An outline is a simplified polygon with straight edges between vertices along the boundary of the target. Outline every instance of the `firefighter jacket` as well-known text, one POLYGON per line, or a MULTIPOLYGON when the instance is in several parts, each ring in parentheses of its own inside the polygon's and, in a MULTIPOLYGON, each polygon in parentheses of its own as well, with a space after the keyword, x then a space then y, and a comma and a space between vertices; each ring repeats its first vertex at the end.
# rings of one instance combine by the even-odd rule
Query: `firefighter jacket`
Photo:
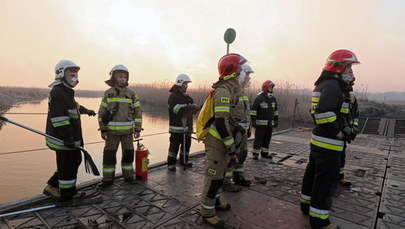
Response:
POLYGON ((274 127, 272 126, 277 125, 278 121, 279 112, 278 111, 276 98, 273 96, 268 96, 266 92, 262 92, 260 93, 259 93, 254 102, 252 106, 250 114, 251 114, 252 123, 257 126, 270 127, 274 127))
POLYGON ((62 140, 62 142, 56 141, 46 137, 46 145, 50 148, 54 150, 78 150, 75 148, 68 148, 64 146, 63 141, 68 138, 73 138, 76 146, 83 146, 83 142, 81 125, 80 114, 82 113, 87 114, 88 110, 84 107, 79 105, 74 98, 74 90, 63 85, 64 84, 60 84, 55 86, 51 89, 49 98, 48 99, 48 111, 46 129, 47 134, 62 140))
POLYGON ((171 93, 168 99, 169 123, 169 133, 183 133, 185 125, 189 131, 193 131, 193 114, 197 111, 192 98, 181 90, 181 87, 174 85, 170 90, 171 93), (183 127, 183 119, 185 122, 183 127))
POLYGON ((349 112, 348 103, 344 101, 344 97, 341 84, 337 78, 326 78, 322 80, 318 80, 319 82, 312 93, 311 104, 311 114, 315 123, 316 127, 313 129, 311 143, 316 146, 330 150, 339 151, 343 151, 344 141, 336 137, 337 134, 345 128, 345 118, 349 112))
POLYGON ((240 87, 238 91, 236 93, 236 104, 235 109, 232 109, 232 116, 234 116, 239 126, 240 126, 247 131, 249 130, 251 126, 250 105, 249 99, 247 95, 246 96, 245 91, 243 87, 240 87))
POLYGON ((212 95, 212 107, 215 120, 209 127, 208 132, 213 138, 207 137, 204 141, 205 144, 210 145, 214 147, 220 142, 227 148, 228 153, 235 153, 235 143, 233 135, 235 127, 238 125, 238 120, 236 120, 235 113, 233 110, 237 105, 238 99, 236 93, 239 87, 239 83, 235 79, 230 79, 223 82, 223 83, 216 87, 212 95))
POLYGON ((99 124, 101 133, 108 131, 109 134, 118 135, 129 134, 135 132, 141 132, 142 128, 142 115, 140 103, 139 99, 137 95, 134 91, 127 87, 121 88, 115 86, 105 91, 105 92, 101 102, 98 114, 99 124))

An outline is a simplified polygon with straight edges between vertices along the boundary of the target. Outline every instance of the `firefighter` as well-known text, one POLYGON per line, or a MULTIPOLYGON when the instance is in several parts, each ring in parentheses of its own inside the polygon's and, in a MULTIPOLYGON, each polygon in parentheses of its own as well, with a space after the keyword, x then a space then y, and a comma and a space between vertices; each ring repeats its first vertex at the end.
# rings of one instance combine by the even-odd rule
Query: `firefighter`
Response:
POLYGON ((138 96, 132 89, 128 88, 129 72, 125 66, 118 64, 113 67, 109 74, 111 79, 104 81, 110 88, 104 92, 98 113, 101 136, 105 141, 105 145, 103 153, 103 180, 99 187, 104 188, 112 185, 114 180, 117 160, 115 155, 121 142, 122 153, 121 166, 124 181, 131 184, 135 184, 133 163, 134 161, 134 148, 133 139, 139 138, 142 127, 142 115, 140 103, 138 96))
MULTIPOLYGON (((355 79, 354 73, 350 73, 350 81, 349 85, 344 92, 345 99, 349 109, 348 108, 347 119, 348 125, 350 128, 350 132, 351 132, 349 141, 353 141, 357 135, 359 133, 360 133, 358 126, 359 122, 358 116, 359 118, 358 104, 357 100, 353 92, 353 87, 355 79)), ((345 187, 349 187, 353 184, 345 178, 345 171, 344 166, 345 168, 346 150, 347 146, 345 143, 341 156, 341 161, 339 173, 339 184, 340 184, 345 187)))
POLYGON ((81 125, 80 114, 87 114, 90 116, 96 116, 95 112, 80 105, 75 101, 73 88, 78 84, 78 72, 80 68, 77 64, 69 60, 60 60, 55 67, 55 81, 49 85, 51 89, 48 101, 48 111, 46 129, 46 133, 59 139, 63 140, 63 144, 52 139, 46 138, 46 145, 56 152, 57 169, 53 176, 48 180, 48 184, 43 191, 44 194, 50 196, 55 199, 61 201, 84 196, 85 192, 77 191, 76 186, 78 168, 82 160, 80 149, 74 147, 80 147, 84 145, 83 141, 81 125))
POLYGON ((246 63, 246 59, 239 54, 231 53, 222 57, 218 62, 219 80, 213 86, 214 90, 212 94, 213 113, 215 118, 213 122, 209 127, 207 136, 204 140, 206 156, 205 176, 201 200, 201 213, 203 220, 212 226, 219 228, 224 227, 225 222, 216 215, 216 210, 227 210, 231 208, 230 204, 220 201, 218 191, 222 185, 224 172, 228 164, 229 160, 237 161, 234 134, 235 127, 238 123, 234 116, 233 110, 237 104, 236 92, 240 89, 237 77, 241 71, 241 66, 246 63))
POLYGON ((196 105, 191 97, 186 93, 188 86, 188 84, 192 82, 189 76, 185 74, 181 74, 177 76, 176 81, 169 91, 171 93, 168 99, 169 123, 170 142, 168 152, 167 163, 169 171, 176 171, 176 167, 175 167, 177 155, 180 147, 180 165, 191 167, 192 163, 188 161, 189 154, 191 143, 191 133, 193 130, 193 116, 198 110, 196 105))
POLYGON ((251 181, 246 179, 244 175, 244 162, 247 156, 247 138, 250 137, 250 130, 251 126, 250 119, 250 108, 249 99, 245 92, 245 88, 250 87, 250 74, 254 72, 249 65, 242 65, 242 70, 238 78, 240 86, 236 96, 238 100, 237 105, 234 110, 234 115, 238 121, 238 125, 245 130, 245 134, 241 135, 240 138, 241 138, 240 145, 236 147, 237 151, 238 162, 234 164, 233 163, 229 163, 224 176, 224 181, 222 187, 223 191, 236 192, 241 191, 241 188, 234 186, 231 182, 231 177, 235 184, 246 186, 251 186, 251 181))
POLYGON ((273 159, 269 152, 269 147, 272 135, 273 128, 276 128, 278 125, 278 110, 277 103, 276 99, 273 94, 273 90, 275 85, 270 79, 262 83, 262 92, 259 93, 254 102, 252 106, 251 111, 252 124, 255 129, 255 137, 253 147, 253 159, 258 160, 259 153, 263 158, 273 159))
POLYGON ((341 112, 345 108, 343 90, 347 88, 352 70, 352 64, 360 63, 354 53, 348 50, 338 50, 329 55, 320 77, 316 80, 314 89, 312 93, 311 112, 313 118, 316 126, 313 130, 310 142, 311 151, 308 164, 305 171, 301 192, 301 211, 305 214, 310 216, 310 224, 312 228, 326 228, 331 229, 339 227, 330 223, 329 217, 329 213, 332 203, 331 197, 336 187, 338 180, 341 155, 346 141, 350 137, 345 124, 345 114, 341 112))

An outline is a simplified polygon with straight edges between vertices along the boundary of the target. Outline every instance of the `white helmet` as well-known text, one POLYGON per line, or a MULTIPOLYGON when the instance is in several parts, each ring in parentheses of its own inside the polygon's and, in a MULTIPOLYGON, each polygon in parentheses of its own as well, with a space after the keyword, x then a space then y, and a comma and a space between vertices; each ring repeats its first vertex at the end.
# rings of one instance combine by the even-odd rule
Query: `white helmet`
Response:
POLYGON ((243 71, 247 73, 254 73, 253 69, 248 65, 242 65, 242 71, 243 71))
POLYGON ((111 75, 109 76, 113 76, 113 73, 116 71, 123 71, 127 73, 127 76, 129 76, 129 72, 127 68, 123 65, 121 64, 117 64, 119 65, 115 65, 111 70, 109 74, 111 75))
POLYGON ((182 86, 184 82, 192 82, 191 79, 188 75, 184 74, 181 74, 177 76, 176 80, 175 85, 180 86, 182 86))
POLYGON ((58 62, 55 67, 55 81, 48 86, 51 87, 51 88, 61 83, 61 78, 62 80, 64 76, 67 69, 72 68, 78 69, 77 70, 77 72, 80 68, 80 67, 72 61, 68 60, 62 60, 58 62))

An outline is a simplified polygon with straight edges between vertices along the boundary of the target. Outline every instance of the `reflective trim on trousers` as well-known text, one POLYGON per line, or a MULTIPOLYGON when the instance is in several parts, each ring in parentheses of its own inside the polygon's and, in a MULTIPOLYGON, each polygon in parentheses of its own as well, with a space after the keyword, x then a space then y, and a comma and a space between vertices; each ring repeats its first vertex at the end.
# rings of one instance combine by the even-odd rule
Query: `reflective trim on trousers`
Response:
POLYGON ((328 218, 329 218, 329 210, 324 210, 315 208, 311 206, 310 205, 310 210, 309 215, 316 218, 320 218, 320 219, 324 220, 328 218))

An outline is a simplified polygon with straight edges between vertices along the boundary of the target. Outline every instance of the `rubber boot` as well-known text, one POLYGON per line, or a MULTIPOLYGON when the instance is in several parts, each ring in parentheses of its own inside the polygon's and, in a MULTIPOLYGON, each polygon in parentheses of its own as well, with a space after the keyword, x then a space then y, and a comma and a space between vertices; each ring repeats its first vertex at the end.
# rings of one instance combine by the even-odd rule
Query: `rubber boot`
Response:
POLYGON ((310 215, 309 214, 310 205, 308 204, 302 203, 301 201, 300 205, 300 209, 302 213, 302 214, 306 215, 310 215))
POLYGON ((250 187, 251 183, 251 181, 246 179, 245 178, 242 172, 233 172, 233 179, 234 183, 240 185, 248 187, 250 187))
POLYGON ((222 202, 217 199, 215 205, 215 209, 221 211, 225 211, 230 209, 231 207, 232 206, 228 203, 224 202, 222 202))
POLYGON ((73 198, 72 199, 80 198, 85 196, 86 194, 86 192, 82 191, 77 191, 75 195, 71 197, 73 198))
POLYGON ((224 184, 223 183, 222 188, 224 191, 233 192, 238 192, 242 190, 241 188, 236 186, 232 184, 224 184))
POLYGON ((215 215, 211 217, 202 217, 204 222, 208 223, 210 225, 215 228, 224 228, 225 226, 225 222, 217 216, 215 215))
POLYGON ((253 156, 253 160, 258 160, 259 156, 258 154, 254 154, 253 156))
POLYGON ((64 198, 60 193, 59 189, 55 187, 53 187, 49 185, 48 185, 44 188, 43 193, 44 194, 51 197, 52 198, 58 201, 63 201, 64 199, 64 198))
POLYGON ((351 182, 343 178, 344 179, 340 179, 339 181, 339 185, 340 184, 345 187, 349 187, 353 184, 351 182))
POLYGON ((269 153, 265 154, 267 153, 262 153, 261 156, 262 158, 271 159, 274 157, 268 154, 269 153))
POLYGON ((174 165, 168 165, 168 170, 172 172, 175 172, 176 170, 176 166, 174 165))

